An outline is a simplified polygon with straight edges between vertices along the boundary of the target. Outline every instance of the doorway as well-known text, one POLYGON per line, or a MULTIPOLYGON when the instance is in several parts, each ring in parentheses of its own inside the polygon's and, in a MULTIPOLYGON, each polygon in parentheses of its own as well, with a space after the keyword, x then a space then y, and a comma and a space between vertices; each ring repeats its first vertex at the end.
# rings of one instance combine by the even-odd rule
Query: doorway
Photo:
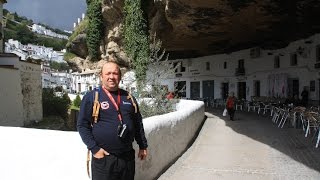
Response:
POLYGON ((241 99, 246 99, 246 82, 238 82, 238 97, 236 98, 241 99))
POLYGON ((221 86, 221 98, 225 100, 226 99, 227 99, 229 92, 229 83, 222 83, 221 86))
POLYGON ((299 79, 295 79, 289 78, 288 81, 288 95, 292 97, 294 97, 294 95, 298 95, 299 98, 299 79))
POLYGON ((203 83, 203 88, 202 86, 203 92, 203 98, 214 99, 214 80, 209 80, 201 82, 203 83))
POLYGON ((199 99, 200 97, 200 82, 198 81, 196 82, 191 82, 190 93, 191 93, 190 96, 191 99, 199 99))
POLYGON ((254 92, 253 96, 260 97, 260 81, 256 80, 255 82, 254 80, 254 92))

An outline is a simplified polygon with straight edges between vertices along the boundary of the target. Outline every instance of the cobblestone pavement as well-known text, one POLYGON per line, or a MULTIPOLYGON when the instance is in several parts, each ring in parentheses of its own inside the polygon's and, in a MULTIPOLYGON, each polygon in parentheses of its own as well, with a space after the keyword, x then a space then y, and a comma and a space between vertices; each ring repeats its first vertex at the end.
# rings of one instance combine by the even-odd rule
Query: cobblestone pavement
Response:
POLYGON ((293 180, 304 180, 311 179, 320 180, 320 148, 316 149, 312 140, 312 136, 305 138, 302 129, 291 128, 286 126, 282 129, 273 124, 270 117, 260 116, 253 112, 236 112, 235 121, 231 121, 226 117, 221 116, 223 110, 219 109, 213 109, 206 111, 207 119, 195 142, 193 144, 182 157, 163 174, 159 179, 163 180, 167 179, 172 180, 199 179, 203 180, 212 179, 224 179, 228 180, 235 179, 250 179, 254 180, 259 179, 271 179, 280 180, 284 179, 293 180))

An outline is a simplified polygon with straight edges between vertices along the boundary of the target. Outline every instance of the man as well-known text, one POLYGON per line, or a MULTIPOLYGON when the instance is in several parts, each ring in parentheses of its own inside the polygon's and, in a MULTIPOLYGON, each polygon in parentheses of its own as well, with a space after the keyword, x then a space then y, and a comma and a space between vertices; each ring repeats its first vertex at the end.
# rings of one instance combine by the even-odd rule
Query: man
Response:
POLYGON ((93 180, 107 180, 111 179, 128 180, 133 180, 135 171, 135 155, 132 145, 134 139, 138 142, 139 148, 138 157, 142 160, 146 159, 147 153, 147 141, 145 135, 142 121, 142 117, 138 109, 136 101, 127 91, 118 88, 121 77, 121 73, 119 65, 114 62, 108 62, 103 65, 100 76, 102 84, 98 90, 100 106, 98 118, 96 122, 92 120, 92 114, 95 95, 95 90, 88 93, 84 96, 81 103, 79 116, 77 124, 78 130, 81 138, 93 155, 91 165, 93 180))

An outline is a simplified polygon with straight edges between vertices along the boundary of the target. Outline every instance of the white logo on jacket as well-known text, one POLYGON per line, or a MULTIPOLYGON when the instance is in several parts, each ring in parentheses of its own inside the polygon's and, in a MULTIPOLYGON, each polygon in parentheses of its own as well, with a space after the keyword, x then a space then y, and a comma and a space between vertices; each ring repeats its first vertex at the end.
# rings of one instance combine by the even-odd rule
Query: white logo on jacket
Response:
POLYGON ((109 103, 106 101, 102 102, 101 103, 101 109, 105 110, 109 108, 109 103))
POLYGON ((123 104, 128 105, 132 105, 130 104, 132 103, 128 102, 123 101, 123 104))

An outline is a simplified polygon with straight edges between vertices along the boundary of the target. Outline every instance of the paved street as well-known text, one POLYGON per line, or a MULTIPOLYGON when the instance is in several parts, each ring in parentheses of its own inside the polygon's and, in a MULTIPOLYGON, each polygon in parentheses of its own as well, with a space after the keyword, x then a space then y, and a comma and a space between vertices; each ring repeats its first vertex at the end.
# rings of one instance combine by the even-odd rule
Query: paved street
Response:
POLYGON ((201 180, 212 179, 224 179, 228 180, 235 179, 250 179, 254 180, 259 179, 285 179, 292 180, 297 179, 301 180, 312 179, 320 180, 320 148, 316 149, 314 146, 315 143, 311 141, 311 136, 307 138, 304 137, 302 129, 297 129, 286 127, 282 129, 278 128, 271 122, 271 118, 260 116, 252 112, 236 112, 235 121, 229 121, 227 117, 221 117, 222 109, 212 109, 205 113, 208 117, 194 144, 188 149, 186 153, 159 178, 161 180, 174 180, 197 179, 201 180))

